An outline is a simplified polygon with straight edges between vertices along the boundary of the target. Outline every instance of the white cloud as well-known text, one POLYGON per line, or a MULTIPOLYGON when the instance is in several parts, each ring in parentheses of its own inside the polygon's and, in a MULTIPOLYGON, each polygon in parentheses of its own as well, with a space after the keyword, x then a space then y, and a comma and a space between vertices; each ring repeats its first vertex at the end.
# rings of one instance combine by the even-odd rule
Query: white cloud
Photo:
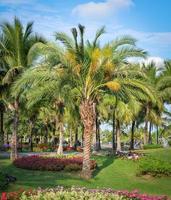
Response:
POLYGON ((119 10, 123 8, 127 8, 134 4, 132 0, 107 0, 104 2, 99 2, 97 3, 92 1, 88 3, 82 4, 77 5, 72 11, 72 15, 73 14, 80 17, 86 18, 90 18, 97 19, 106 17, 116 13, 119 10))
POLYGON ((147 65, 151 63, 151 62, 155 63, 155 64, 157 68, 164 67, 164 59, 160 57, 148 57, 147 59, 143 59, 139 62, 141 63, 145 63, 147 65))
POLYGON ((141 58, 130 58, 126 59, 129 61, 127 62, 134 63, 139 63, 140 65, 144 63, 146 65, 147 65, 153 62, 157 68, 165 67, 164 66, 164 59, 160 57, 150 56, 145 59, 141 58))

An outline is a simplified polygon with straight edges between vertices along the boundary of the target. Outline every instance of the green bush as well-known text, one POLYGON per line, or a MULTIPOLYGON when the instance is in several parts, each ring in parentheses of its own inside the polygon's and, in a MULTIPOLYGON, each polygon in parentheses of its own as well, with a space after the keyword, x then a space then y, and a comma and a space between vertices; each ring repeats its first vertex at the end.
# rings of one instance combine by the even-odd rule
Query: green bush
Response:
POLYGON ((160 144, 146 144, 148 145, 144 145, 143 148, 146 149, 155 149, 164 147, 160 144))
POLYGON ((165 175, 170 176, 171 174, 171 163, 169 162, 157 159, 151 156, 147 156, 143 158, 139 161, 139 173, 140 175, 151 174, 153 176, 158 176, 165 175))
POLYGON ((168 141, 169 146, 171 146, 171 140, 168 141))
POLYGON ((0 191, 2 191, 7 188, 8 184, 8 182, 6 178, 5 173, 4 175, 1 171, 0 173, 0 191))

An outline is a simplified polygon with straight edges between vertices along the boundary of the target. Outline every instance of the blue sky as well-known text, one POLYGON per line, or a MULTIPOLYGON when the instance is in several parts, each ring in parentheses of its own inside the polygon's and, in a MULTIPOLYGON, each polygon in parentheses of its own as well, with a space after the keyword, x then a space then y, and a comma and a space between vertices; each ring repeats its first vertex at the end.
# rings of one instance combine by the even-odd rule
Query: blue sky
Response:
POLYGON ((70 28, 80 23, 86 26, 87 37, 92 38, 95 32, 95 30, 105 24, 107 33, 102 39, 103 43, 111 40, 117 36, 122 35, 129 34, 138 39, 137 45, 142 48, 143 48, 149 52, 149 57, 147 61, 154 60, 160 65, 164 61, 162 60, 171 58, 171 26, 170 22, 171 16, 171 0, 0 0, 0 23, 4 20, 12 20, 14 16, 18 16, 22 20, 24 24, 29 21, 34 21, 34 30, 53 41, 53 33, 56 31, 62 31, 69 33, 70 28))

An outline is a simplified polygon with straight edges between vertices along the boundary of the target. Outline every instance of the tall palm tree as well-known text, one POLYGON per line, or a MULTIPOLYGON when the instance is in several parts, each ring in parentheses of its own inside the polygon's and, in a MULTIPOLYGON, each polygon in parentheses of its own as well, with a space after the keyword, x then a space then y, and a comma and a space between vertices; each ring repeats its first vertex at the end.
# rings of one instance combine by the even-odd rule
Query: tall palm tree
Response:
POLYGON ((151 143, 152 143, 151 128, 153 123, 154 124, 159 125, 161 122, 161 115, 163 111, 163 95, 161 95, 161 91, 162 92, 158 86, 161 81, 160 74, 160 69, 158 69, 156 65, 152 62, 147 65, 143 64, 143 69, 146 75, 147 79, 147 83, 153 87, 153 92, 154 90, 156 100, 157 101, 153 102, 149 99, 143 103, 144 107, 145 114, 145 118, 144 137, 144 144, 151 143), (148 129, 149 126, 149 131, 148 129))
MULTIPOLYGON (((41 37, 35 34, 33 34, 33 24, 32 22, 27 24, 25 28, 23 26, 20 20, 15 17, 13 22, 11 23, 7 22, 3 22, 0 27, 1 27, 0 44, 0 50, 4 60, 8 66, 8 70, 4 78, 3 79, 3 83, 8 84, 9 88, 9 90, 11 86, 23 71, 31 65, 32 63, 33 54, 30 54, 30 50, 32 49, 33 45, 39 42, 45 42, 45 40, 41 37)), ((11 153, 11 159, 13 160, 18 157, 17 156, 17 132, 19 120, 19 107, 18 96, 14 97, 16 98, 8 98, 9 101, 11 105, 10 107, 11 107, 14 113, 13 132, 12 136, 11 153)))
POLYGON ((151 98, 150 88, 144 84, 143 80, 137 79, 139 73, 134 69, 129 69, 130 65, 126 64, 126 58, 135 56, 136 57, 143 57, 147 54, 140 49, 136 48, 134 39, 128 36, 119 38, 104 46, 105 47, 100 47, 98 42, 98 38, 104 33, 104 28, 100 29, 96 34, 94 41, 91 44, 88 40, 88 45, 86 46, 84 42, 84 27, 79 24, 78 30, 75 28, 72 29, 73 39, 68 36, 64 33, 56 33, 56 39, 60 41, 64 44, 65 48, 65 61, 61 60, 61 64, 66 68, 65 72, 61 78, 62 85, 65 83, 69 85, 71 93, 73 90, 77 95, 80 100, 80 113, 82 122, 84 126, 84 143, 83 166, 82 172, 84 177, 88 178, 91 177, 90 164, 91 139, 93 132, 94 123, 95 119, 94 110, 94 105, 96 97, 102 92, 108 92, 108 89, 112 91, 115 95, 119 90, 121 96, 122 95, 129 96, 133 91, 137 90, 136 93, 134 91, 134 96, 135 96, 141 93, 144 93, 151 98), (80 34, 80 41, 78 41, 78 37, 80 34))
POLYGON ((148 96, 149 98, 153 98, 150 89, 140 77, 142 77, 143 73, 137 70, 129 64, 128 64, 126 59, 129 57, 145 57, 146 53, 142 50, 137 48, 135 44, 136 40, 131 37, 125 36, 117 39, 101 47, 98 40, 101 35, 105 32, 103 27, 97 31, 95 38, 92 42, 85 43, 84 34, 84 27, 79 24, 78 29, 74 28, 71 30, 72 34, 72 38, 64 33, 56 33, 56 39, 63 44, 64 48, 58 47, 54 49, 53 46, 40 45, 35 48, 43 50, 46 55, 45 58, 45 63, 35 69, 29 70, 17 81, 15 91, 19 85, 31 86, 29 84, 39 86, 40 81, 47 79, 52 81, 54 86, 54 93, 60 94, 65 91, 64 97, 65 101, 72 99, 73 95, 79 103, 79 110, 84 129, 84 142, 83 165, 82 174, 86 179, 91 177, 90 163, 91 147, 91 141, 94 130, 95 115, 94 108, 97 97, 102 93, 107 93, 112 91, 113 95, 117 94, 128 99, 130 95, 136 98, 139 96, 148 96), (36 73, 37 70, 44 74, 44 78, 36 73), (48 63, 51 69, 44 67, 48 63), (53 77, 48 75, 53 72, 53 77))

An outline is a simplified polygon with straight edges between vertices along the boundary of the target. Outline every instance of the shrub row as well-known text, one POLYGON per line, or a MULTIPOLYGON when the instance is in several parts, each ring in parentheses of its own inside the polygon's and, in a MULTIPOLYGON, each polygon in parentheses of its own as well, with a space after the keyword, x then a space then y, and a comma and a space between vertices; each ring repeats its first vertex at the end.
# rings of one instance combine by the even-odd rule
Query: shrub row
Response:
POLYGON ((146 144, 148 145, 144 145, 143 148, 146 149, 155 149, 164 147, 160 144, 146 144))
POLYGON ((150 174, 154 176, 166 175, 169 176, 171 175, 171 163, 166 161, 164 161, 154 158, 151 156, 147 156, 143 158, 139 161, 139 174, 141 175, 150 174))
POLYGON ((65 189, 62 187, 56 187, 58 188, 51 189, 41 190, 43 189, 26 191, 22 190, 18 190, 17 192, 11 192, 7 193, 7 199, 10 200, 33 200, 31 199, 38 200, 44 200, 42 199, 51 200, 53 199, 58 200, 83 200, 87 199, 92 200, 96 199, 107 200, 122 200, 120 199, 129 200, 165 200, 170 199, 166 196, 154 196, 145 194, 141 194, 136 190, 131 192, 127 191, 117 191, 110 189, 93 189, 77 188, 65 189))
MULTIPOLYGON (((81 169, 82 168, 83 158, 81 157, 62 158, 49 157, 35 156, 34 156, 26 156, 28 157, 23 157, 16 159, 13 163, 16 167, 25 169, 36 170, 55 171, 67 170, 68 171, 76 171, 81 169)), ((91 160, 91 169, 94 169, 96 166, 96 162, 93 160, 91 160)))

